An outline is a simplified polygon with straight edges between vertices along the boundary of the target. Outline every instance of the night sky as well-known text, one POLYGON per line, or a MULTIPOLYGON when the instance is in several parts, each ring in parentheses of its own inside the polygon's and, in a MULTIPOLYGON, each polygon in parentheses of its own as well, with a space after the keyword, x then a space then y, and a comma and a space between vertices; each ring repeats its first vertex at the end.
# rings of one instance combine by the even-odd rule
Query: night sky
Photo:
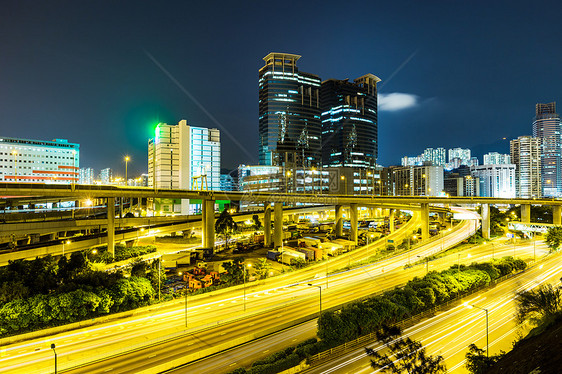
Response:
POLYGON ((258 70, 268 52, 284 52, 303 55, 298 64, 300 70, 318 75, 323 79, 353 79, 369 72, 383 79, 379 86, 379 163, 386 166, 400 163, 400 157, 417 155, 427 147, 469 147, 479 156, 488 151, 508 152, 509 140, 521 135, 529 135, 536 102, 562 101, 562 24, 560 20, 562 5, 555 1, 303 1, 171 1, 150 3, 137 1, 3 1, 0 5, 0 136, 48 140, 60 137, 81 145, 81 167, 110 168, 124 175, 124 155, 130 154, 129 176, 147 171, 147 142, 157 122, 175 123, 184 118, 193 126, 218 127, 222 132, 222 167, 233 168, 242 163, 257 163, 258 91, 258 70))

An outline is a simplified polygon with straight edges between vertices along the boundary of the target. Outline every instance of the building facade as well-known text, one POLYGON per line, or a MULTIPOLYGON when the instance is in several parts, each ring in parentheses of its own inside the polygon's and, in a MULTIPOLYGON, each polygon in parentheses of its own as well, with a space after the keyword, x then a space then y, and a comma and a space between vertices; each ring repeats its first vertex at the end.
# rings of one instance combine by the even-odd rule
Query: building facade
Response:
POLYGON ((105 169, 101 169, 99 174, 99 178, 100 183, 105 185, 112 184, 113 182, 113 172, 111 168, 103 168, 105 169))
POLYGON ((321 135, 322 129, 320 115, 320 93, 321 79, 316 75, 298 71, 297 62, 301 56, 287 53, 271 53, 264 57, 265 64, 259 71, 259 165, 265 165, 293 167, 291 166, 308 167, 321 165, 321 135))
POLYGON ((93 168, 80 168, 79 171, 79 183, 82 184, 95 184, 95 173, 93 168))
POLYGON ((556 102, 546 103, 547 104, 540 103, 536 104, 536 111, 533 123, 533 137, 541 139, 541 172, 543 196, 550 197, 558 197, 562 196, 562 141, 560 116, 556 112, 556 102))
POLYGON ((408 167, 396 167, 392 168, 392 177, 394 188, 394 196, 438 196, 444 192, 444 180, 443 167, 439 166, 412 166, 408 167))
POLYGON ((471 157, 471 150, 469 149, 458 148, 448 149, 448 159, 449 163, 454 163, 456 158, 460 160, 458 161, 461 165, 469 165, 469 164, 471 157))
POLYGON ((540 139, 529 136, 520 136, 519 138, 510 141, 510 155, 512 163, 516 165, 515 177, 516 189, 516 196, 523 198, 542 197, 541 178, 541 154, 540 139))
POLYGON ((506 154, 501 154, 497 152, 492 152, 485 154, 483 157, 483 165, 494 165, 511 164, 511 156, 506 154))
POLYGON ((356 79, 352 82, 332 79, 322 82, 320 93, 322 132, 322 161, 323 167, 353 167, 374 168, 378 156, 377 93, 377 84, 381 80, 376 76, 370 73, 356 79))
POLYGON ((34 140, 15 138, 0 138, 0 181, 7 182, 46 183, 66 184, 79 183, 79 144, 70 143, 65 139, 55 139, 51 141, 34 140))
MULTIPOLYGON (((169 125, 165 123, 161 123, 156 126, 154 138, 148 141, 148 155, 149 187, 154 187, 160 189, 189 189, 220 190, 220 133, 218 129, 211 129, 199 127, 189 126, 186 120, 182 120, 176 125, 169 125)), ((189 204, 189 201, 181 201, 181 207, 179 201, 170 201, 166 198, 156 210, 168 213, 195 214, 201 209, 200 204, 189 204)))
POLYGON ((476 166, 471 167, 472 178, 478 178, 480 186, 479 188, 480 196, 487 197, 508 198, 512 198, 516 197, 516 179, 515 177, 516 165, 512 164, 492 164, 488 165, 476 166))
POLYGON ((443 148, 426 148, 424 151, 423 156, 423 160, 427 162, 432 162, 430 163, 434 166, 445 166, 446 162, 446 150, 443 148))

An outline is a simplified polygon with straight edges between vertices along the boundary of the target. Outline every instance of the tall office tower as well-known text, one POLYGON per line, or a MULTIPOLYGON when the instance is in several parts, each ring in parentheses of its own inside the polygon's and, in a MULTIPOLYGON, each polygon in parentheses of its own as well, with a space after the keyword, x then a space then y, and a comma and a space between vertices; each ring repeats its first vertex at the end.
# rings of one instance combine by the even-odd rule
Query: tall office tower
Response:
POLYGON ((352 167, 375 168, 378 154, 377 97, 377 83, 381 80, 373 74, 366 74, 353 81, 329 79, 321 83, 320 95, 322 128, 322 163, 324 167, 352 167))
POLYGON ((460 165, 470 165, 471 153, 470 149, 454 148, 448 150, 448 155, 449 163, 455 162, 454 161, 455 157, 456 158, 460 159, 460 165))
POLYGON ((105 185, 113 183, 113 172, 111 168, 104 168, 106 169, 101 169, 99 175, 99 180, 102 182, 100 183, 105 185))
POLYGON ((51 141, 34 140, 15 138, 0 138, 0 181, 9 182, 46 183, 69 184, 78 182, 79 157, 79 144, 70 143, 65 139, 55 139, 51 141))
POLYGON ((542 197, 541 182, 541 160, 540 139, 529 136, 520 136, 519 138, 510 141, 510 150, 511 162, 516 165, 516 191, 517 197, 525 198, 542 197))
POLYGON ((510 155, 505 154, 501 154, 497 152, 492 152, 485 154, 483 157, 483 165, 494 165, 511 164, 511 159, 510 155))
POLYGON ((265 65, 259 71, 259 165, 266 165, 295 167, 311 167, 321 164, 321 134, 322 128, 320 118, 320 92, 321 81, 319 77, 315 75, 298 71, 296 64, 301 56, 292 54, 280 53, 271 53, 264 57, 265 65))
POLYGON ((443 148, 427 148, 424 150, 423 157, 424 161, 426 161, 431 162, 433 166, 444 166, 446 162, 446 150, 443 148))
MULTIPOLYGON (((149 187, 155 187, 161 189, 193 189, 220 190, 220 133, 218 129, 212 129, 189 126, 186 120, 182 120, 176 125, 169 125, 162 122, 155 127, 155 138, 148 140, 148 157, 149 187)), ((191 204, 187 201, 182 201, 180 209, 179 201, 165 202, 166 199, 161 199, 158 211, 170 213, 192 214, 200 211, 200 204, 191 204)))
POLYGON ((536 115, 533 124, 533 137, 540 138, 541 142, 541 174, 542 180, 543 196, 556 197, 562 196, 562 159, 561 155, 562 151, 561 125, 560 116, 556 112, 556 103, 553 102, 545 104, 540 103, 536 104, 536 115))
POLYGON ((95 182, 95 173, 93 168, 80 168, 79 171, 79 184, 94 184, 95 182))
POLYGON ((474 166, 470 167, 472 178, 478 178, 480 183, 480 196, 487 197, 508 198, 512 198, 516 197, 516 179, 515 177, 516 165, 512 164, 488 164, 490 165, 474 166))

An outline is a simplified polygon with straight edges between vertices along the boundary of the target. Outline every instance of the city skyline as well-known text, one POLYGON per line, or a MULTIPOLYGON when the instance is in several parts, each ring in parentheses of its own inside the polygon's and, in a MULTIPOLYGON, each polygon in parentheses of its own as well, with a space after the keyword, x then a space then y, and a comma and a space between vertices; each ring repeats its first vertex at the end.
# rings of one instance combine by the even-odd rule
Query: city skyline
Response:
POLYGON ((503 2, 483 5, 443 3, 400 5, 350 3, 344 6, 333 2, 300 5, 296 15, 290 5, 276 9, 250 2, 241 6, 226 4, 218 11, 210 6, 172 3, 156 8, 143 3, 51 4, 41 4, 29 7, 20 2, 7 2, 0 42, 7 54, 0 64, 4 76, 0 94, 5 123, 2 136, 41 139, 64 138, 81 145, 81 166, 99 169, 110 167, 117 172, 124 168, 124 155, 130 155, 129 170, 133 176, 147 171, 145 144, 158 122, 175 123, 183 117, 196 127, 217 127, 224 132, 224 167, 235 168, 239 164, 257 164, 258 146, 257 72, 266 53, 278 51, 302 55, 301 68, 327 79, 351 79, 371 70, 381 78, 379 102, 379 165, 399 164, 402 154, 419 154, 424 148, 437 146, 470 148, 477 157, 492 151, 508 153, 510 140, 530 133, 535 103, 558 101, 561 74, 554 74, 561 53, 544 45, 556 45, 560 40, 555 21, 559 4, 553 2, 546 14, 541 7, 503 2), (357 14, 356 18, 341 18, 342 13, 357 14), (165 27, 146 27, 161 22, 165 27), (331 21, 335 19, 341 23, 335 27, 331 21))

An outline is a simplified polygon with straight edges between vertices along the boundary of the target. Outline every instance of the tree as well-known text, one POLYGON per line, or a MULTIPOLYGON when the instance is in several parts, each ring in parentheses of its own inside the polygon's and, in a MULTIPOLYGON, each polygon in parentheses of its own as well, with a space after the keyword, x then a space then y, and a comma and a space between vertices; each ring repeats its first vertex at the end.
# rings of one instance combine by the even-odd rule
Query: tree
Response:
POLYGON ((465 354, 466 362, 465 366, 471 374, 485 374, 491 366, 492 366, 502 358, 506 354, 503 351, 499 354, 488 357, 483 349, 478 348, 475 344, 470 344, 468 348, 470 350, 465 354))
POLYGON ((263 279, 267 278, 271 269, 271 265, 270 264, 267 260, 266 258, 258 258, 254 266, 254 271, 258 279, 263 279))
POLYGON ((524 291, 517 294, 517 311, 516 313, 517 319, 520 323, 529 319, 531 322, 536 323, 557 313, 561 309, 562 303, 562 295, 560 287, 555 287, 549 284, 547 285, 541 285, 535 290, 524 291))
POLYGON ((259 230, 262 226, 262 224, 260 220, 258 215, 257 214, 252 216, 253 222, 253 227, 255 231, 259 230))
POLYGON ((227 250, 228 248, 228 242, 230 237, 237 229, 237 225, 230 214, 226 208, 221 213, 217 220, 215 224, 215 230, 217 234, 222 235, 225 239, 225 244, 227 250))
POLYGON ((554 226, 549 228, 545 237, 545 241, 547 245, 551 250, 551 251, 555 251, 559 248, 562 243, 562 226, 554 226))
POLYGON ((229 284, 239 284, 243 282, 244 278, 244 259, 240 257, 229 261, 225 261, 222 265, 226 272, 226 273, 222 278, 222 280, 229 284))
POLYGON ((406 337, 401 337, 401 332, 399 328, 382 326, 384 327, 377 333, 377 339, 383 342, 384 346, 390 350, 390 355, 382 354, 375 350, 370 348, 365 348, 367 355, 373 357, 371 360, 371 367, 376 370, 386 373, 431 374, 437 374, 446 373, 446 369, 443 357, 439 355, 434 357, 426 354, 426 350, 421 343, 406 337))

